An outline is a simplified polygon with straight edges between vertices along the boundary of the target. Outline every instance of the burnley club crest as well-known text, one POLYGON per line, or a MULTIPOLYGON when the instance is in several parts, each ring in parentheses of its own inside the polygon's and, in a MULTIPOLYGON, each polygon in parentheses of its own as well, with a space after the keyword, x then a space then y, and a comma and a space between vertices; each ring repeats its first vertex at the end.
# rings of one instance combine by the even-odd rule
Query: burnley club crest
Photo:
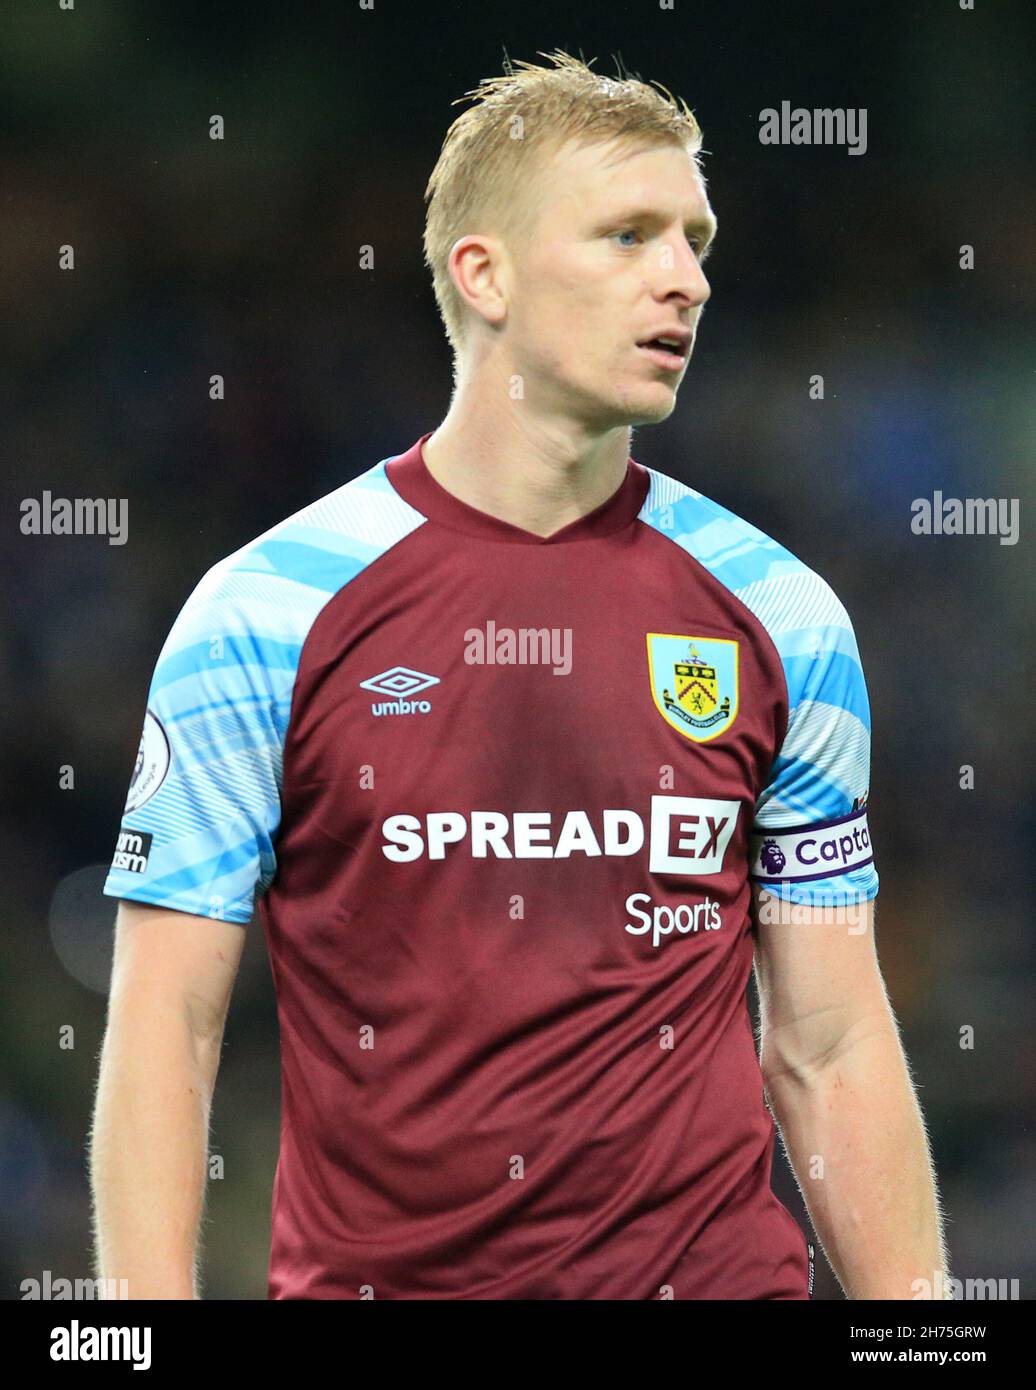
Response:
POLYGON ((669 724, 695 742, 703 743, 716 738, 731 726, 738 711, 738 642, 731 640, 667 634, 649 633, 647 637, 649 675, 654 703, 669 724))

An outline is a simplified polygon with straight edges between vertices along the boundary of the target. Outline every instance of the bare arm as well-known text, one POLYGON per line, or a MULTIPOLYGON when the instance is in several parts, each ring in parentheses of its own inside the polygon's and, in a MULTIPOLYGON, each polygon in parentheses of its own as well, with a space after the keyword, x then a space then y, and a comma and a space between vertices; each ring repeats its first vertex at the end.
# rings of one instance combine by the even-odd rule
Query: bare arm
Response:
POLYGON ((849 909, 794 909, 794 921, 774 919, 774 914, 790 907, 755 889, 757 932, 756 968, 761 1004, 761 1060, 765 1089, 819 1239, 848 1297, 855 1300, 949 1297, 944 1287, 949 1278, 934 1174, 923 1119, 878 966, 874 944, 872 903, 849 909), (927 1280, 928 1295, 914 1282, 927 1280))
POLYGON ((90 1155, 98 1278, 128 1281, 129 1298, 188 1299, 198 1297, 196 1259, 207 1169, 209 1117, 227 1009, 244 942, 244 929, 241 925, 122 900, 119 907, 107 1027, 101 1056, 90 1155))

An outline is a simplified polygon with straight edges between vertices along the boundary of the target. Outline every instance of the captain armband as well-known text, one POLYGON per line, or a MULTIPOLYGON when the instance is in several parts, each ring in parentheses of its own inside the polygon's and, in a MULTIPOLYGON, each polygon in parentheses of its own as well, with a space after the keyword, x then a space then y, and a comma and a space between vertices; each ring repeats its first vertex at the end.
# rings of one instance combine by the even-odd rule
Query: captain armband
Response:
POLYGON ((749 843, 749 878, 757 882, 805 882, 832 877, 871 864, 873 859, 866 809, 860 809, 838 819, 805 826, 781 828, 770 832, 752 831, 749 843))

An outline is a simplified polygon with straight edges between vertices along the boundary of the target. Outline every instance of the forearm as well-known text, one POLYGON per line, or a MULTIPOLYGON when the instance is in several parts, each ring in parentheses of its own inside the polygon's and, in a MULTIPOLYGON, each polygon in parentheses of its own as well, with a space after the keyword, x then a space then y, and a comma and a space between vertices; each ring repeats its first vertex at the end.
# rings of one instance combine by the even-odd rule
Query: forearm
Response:
POLYGON ((818 1069, 765 1068, 766 1088, 790 1161, 824 1251, 850 1300, 917 1298, 914 1282, 923 1278, 933 1287, 929 1296, 940 1296, 934 1271, 941 1270, 943 1283, 949 1280, 935 1182, 925 1130, 892 1014, 861 1030, 850 1047, 818 1069))
POLYGON ((94 1201, 97 1277, 126 1282, 129 1298, 195 1299, 195 1265, 198 1234, 205 1193, 209 1113, 221 1039, 198 1040, 181 1009, 144 996, 112 1002, 101 1061, 91 1147, 91 1176, 94 1201))

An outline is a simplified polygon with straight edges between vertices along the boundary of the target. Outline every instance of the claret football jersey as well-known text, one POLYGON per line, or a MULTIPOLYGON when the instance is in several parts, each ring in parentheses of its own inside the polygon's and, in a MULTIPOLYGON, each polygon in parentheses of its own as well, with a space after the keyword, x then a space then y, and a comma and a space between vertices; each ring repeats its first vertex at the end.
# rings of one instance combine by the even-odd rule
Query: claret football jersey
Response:
POLYGON ((874 897, 879 887, 865 819, 871 738, 867 693, 850 618, 826 582, 768 536, 686 485, 629 459, 621 486, 598 508, 544 539, 467 505, 431 477, 421 452, 427 434, 213 565, 185 602, 158 657, 107 894, 245 925, 258 913, 273 969, 281 1043, 281 1142, 273 1190, 269 1296, 276 1299, 807 1299, 807 1240, 770 1185, 775 1129, 765 1098, 745 990, 753 959, 752 882, 791 904, 850 904, 874 897))

